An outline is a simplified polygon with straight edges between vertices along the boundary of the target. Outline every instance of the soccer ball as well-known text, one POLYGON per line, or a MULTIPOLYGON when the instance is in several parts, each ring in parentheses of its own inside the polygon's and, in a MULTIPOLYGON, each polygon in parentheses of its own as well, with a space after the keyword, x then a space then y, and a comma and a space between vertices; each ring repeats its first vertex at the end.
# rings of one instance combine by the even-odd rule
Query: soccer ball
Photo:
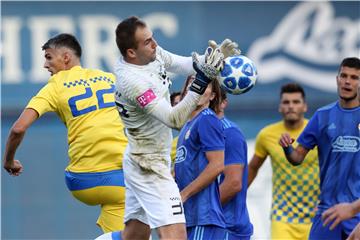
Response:
POLYGON ((242 94, 248 91, 255 85, 257 78, 257 70, 254 64, 250 59, 243 55, 239 55, 237 56, 233 56, 226 58, 224 62, 224 66, 222 70, 219 74, 217 78, 222 88, 227 92, 231 94, 236 95, 242 94))

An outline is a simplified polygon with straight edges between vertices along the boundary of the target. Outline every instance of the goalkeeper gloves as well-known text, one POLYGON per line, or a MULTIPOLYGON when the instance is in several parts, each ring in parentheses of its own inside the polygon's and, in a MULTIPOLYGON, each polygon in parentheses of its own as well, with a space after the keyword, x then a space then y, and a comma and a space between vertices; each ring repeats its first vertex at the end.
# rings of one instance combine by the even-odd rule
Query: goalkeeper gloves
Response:
POLYGON ((210 47, 214 49, 219 48, 220 50, 223 54, 225 59, 230 56, 239 55, 241 54, 241 50, 238 48, 238 44, 237 43, 232 41, 229 39, 225 39, 218 47, 217 43, 213 40, 209 40, 208 44, 209 46, 210 47))
POLYGON ((193 59, 193 67, 196 72, 195 79, 192 83, 189 90, 193 91, 201 95, 204 93, 208 85, 212 80, 216 78, 220 70, 223 66, 224 55, 219 48, 215 48, 207 47, 205 54, 205 63, 200 65, 198 54, 194 52, 192 55, 193 59))

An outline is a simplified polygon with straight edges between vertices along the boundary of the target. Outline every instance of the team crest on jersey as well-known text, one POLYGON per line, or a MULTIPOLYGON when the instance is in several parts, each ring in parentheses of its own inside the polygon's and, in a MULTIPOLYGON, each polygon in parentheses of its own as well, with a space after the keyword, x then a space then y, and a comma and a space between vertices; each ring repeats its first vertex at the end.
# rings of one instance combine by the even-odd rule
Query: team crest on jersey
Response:
POLYGON ((182 145, 183 146, 181 146, 176 150, 176 154, 175 163, 179 163, 185 160, 186 158, 187 152, 186 147, 182 145))
POLYGON ((355 136, 338 136, 332 145, 333 149, 332 151, 335 152, 358 152, 360 149, 360 138, 355 136))
POLYGON ((151 102, 156 98, 156 96, 152 89, 149 89, 147 90, 142 94, 136 98, 140 106, 143 108, 151 102))

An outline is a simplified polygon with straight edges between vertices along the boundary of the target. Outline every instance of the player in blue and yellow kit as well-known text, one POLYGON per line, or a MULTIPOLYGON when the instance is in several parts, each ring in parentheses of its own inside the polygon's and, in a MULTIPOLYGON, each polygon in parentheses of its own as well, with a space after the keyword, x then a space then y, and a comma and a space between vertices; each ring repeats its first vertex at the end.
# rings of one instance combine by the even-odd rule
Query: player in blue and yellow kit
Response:
POLYGON ((308 122, 304 115, 307 110, 305 91, 298 83, 287 83, 281 87, 280 94, 279 112, 282 114, 282 120, 264 127, 257 136, 255 144, 255 152, 249 164, 248 186, 251 184, 257 175, 258 171, 269 155, 270 157, 272 169, 272 195, 271 218, 271 240, 283 239, 302 240, 308 238, 318 199, 319 191, 319 172, 317 151, 313 150, 308 153, 303 164, 298 167, 294 167, 288 162, 278 141, 282 133, 286 131, 290 134, 292 138, 297 138, 305 127, 308 122))
POLYGON ((188 239, 194 239, 199 240, 204 239, 224 239, 225 235, 225 222, 220 201, 219 190, 219 185, 216 180, 217 176, 221 173, 224 167, 224 132, 220 121, 213 110, 209 108, 210 101, 214 101, 218 102, 220 98, 220 89, 217 81, 213 81, 207 88, 198 105, 197 109, 192 113, 191 118, 183 127, 179 135, 175 165, 175 178, 181 192, 180 192, 184 206, 188 239))
POLYGON ((68 129, 69 163, 65 171, 66 184, 75 198, 88 205, 101 205, 101 212, 97 222, 104 232, 122 230, 124 226, 123 221, 124 210, 125 192, 122 164, 123 153, 128 142, 124 135, 123 126, 114 104, 114 86, 115 78, 113 74, 94 69, 85 69, 80 66, 81 47, 75 37, 69 34, 59 34, 45 43, 42 48, 45 52, 45 62, 44 66, 52 75, 49 81, 29 103, 21 115, 11 128, 4 155, 4 167, 11 175, 18 176, 22 171, 22 165, 18 160, 14 160, 16 150, 21 142, 26 131, 34 121, 47 112, 55 112, 61 119, 68 129))
POLYGON ((346 58, 342 61, 337 78, 337 84, 339 100, 317 110, 300 136, 297 140, 299 144, 295 149, 292 146, 293 139, 286 133, 282 134, 281 138, 279 142, 283 149, 289 162, 294 165, 298 165, 302 163, 309 150, 317 146, 319 154, 320 180, 320 200, 310 233, 309 239, 313 240, 322 239, 346 239, 351 232, 360 221, 360 105, 357 94, 360 82, 360 58, 352 57, 354 58, 346 58))
POLYGON ((225 91, 222 90, 221 101, 219 105, 216 109, 217 116, 220 118, 224 129, 225 141, 225 161, 224 159, 225 168, 219 179, 220 185, 220 198, 223 208, 227 231, 226 240, 249 240, 253 232, 253 226, 250 221, 246 203, 248 170, 247 155, 247 146, 245 138, 242 132, 236 124, 226 118, 224 114, 224 111, 228 103, 227 97, 225 91))

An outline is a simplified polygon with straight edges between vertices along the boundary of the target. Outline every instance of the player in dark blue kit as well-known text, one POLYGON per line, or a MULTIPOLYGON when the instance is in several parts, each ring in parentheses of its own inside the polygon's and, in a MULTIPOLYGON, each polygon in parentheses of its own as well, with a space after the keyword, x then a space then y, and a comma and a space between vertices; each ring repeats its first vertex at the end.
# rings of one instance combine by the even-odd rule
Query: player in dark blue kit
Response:
POLYGON ((226 93, 222 89, 221 94, 221 101, 219 105, 216 109, 217 116, 220 118, 224 129, 225 141, 225 161, 224 159, 225 168, 223 172, 220 176, 220 198, 223 208, 227 231, 225 239, 228 240, 249 240, 253 232, 253 226, 250 221, 246 203, 248 170, 247 155, 247 146, 245 138, 243 134, 236 124, 225 117, 224 111, 228 104, 226 93))
POLYGON ((220 88, 217 81, 213 81, 207 88, 195 111, 191 114, 191 118, 183 127, 179 135, 175 165, 175 179, 178 185, 184 206, 188 239, 204 240, 213 239, 224 239, 226 234, 224 217, 220 201, 219 188, 217 177, 224 169, 224 149, 225 147, 223 126, 213 110, 209 108, 210 102, 214 102, 215 107, 219 104, 220 96, 220 88))
POLYGON ((350 58, 346 58, 342 61, 337 78, 337 84, 339 100, 317 110, 300 136, 297 140, 299 144, 294 150, 291 145, 293 141, 288 134, 283 134, 279 142, 284 149, 288 161, 294 165, 300 165, 308 151, 318 145, 320 176, 320 187, 321 191, 317 214, 314 218, 309 239, 313 240, 322 239, 345 239, 360 221, 360 106, 357 93, 360 83, 360 59, 355 57, 350 58))

